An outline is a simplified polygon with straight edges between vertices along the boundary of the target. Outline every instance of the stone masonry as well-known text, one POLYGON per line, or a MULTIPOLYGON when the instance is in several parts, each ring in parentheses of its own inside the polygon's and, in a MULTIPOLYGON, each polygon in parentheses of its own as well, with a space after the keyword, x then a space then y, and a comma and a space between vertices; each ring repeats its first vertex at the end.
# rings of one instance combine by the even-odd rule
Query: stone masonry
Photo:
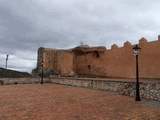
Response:
MULTIPOLYGON (((122 80, 124 79, 118 80, 109 79, 91 78, 70 78, 72 77, 59 78, 55 77, 57 78, 45 78, 44 81, 45 85, 46 83, 50 83, 59 84, 72 86, 79 87, 83 87, 92 89, 103 90, 108 91, 115 92, 121 95, 132 96, 132 97, 135 96, 135 82, 132 80, 122 80)), ((160 81, 151 81, 147 80, 149 81, 141 81, 140 84, 140 95, 142 98, 159 101, 160 103, 160 81)), ((2 85, 21 84, 40 84, 41 79, 39 78, 1 78, 0 80, 0 84, 2 85)))
MULTIPOLYGON (((106 49, 106 48, 102 46, 96 47, 90 47, 86 45, 82 45, 75 48, 66 50, 60 49, 39 48, 38 53, 38 60, 37 69, 40 70, 41 68, 41 63, 43 58, 44 64, 44 69, 47 70, 51 70, 60 75, 61 76, 77 76, 98 77, 120 78, 134 78, 135 76, 135 57, 134 57, 132 49, 133 45, 129 42, 127 40, 122 47, 118 47, 116 44, 112 45, 111 49, 106 49)), ((141 49, 139 57, 139 65, 140 77, 150 79, 150 78, 155 79, 159 79, 160 77, 160 37, 158 37, 158 40, 149 42, 144 38, 139 39, 139 45, 141 49)))
MULTIPOLYGON (((135 96, 135 82, 134 82, 130 80, 129 81, 123 80, 111 80, 113 79, 104 80, 92 78, 85 78, 87 79, 81 78, 58 78, 54 79, 51 79, 51 82, 54 83, 66 85, 68 85, 80 87, 84 87, 94 89, 103 90, 108 91, 115 92, 121 95, 132 96, 132 97, 135 96)), ((160 81, 141 81, 140 84, 140 95, 141 97, 146 99, 155 100, 160 102, 160 81)))

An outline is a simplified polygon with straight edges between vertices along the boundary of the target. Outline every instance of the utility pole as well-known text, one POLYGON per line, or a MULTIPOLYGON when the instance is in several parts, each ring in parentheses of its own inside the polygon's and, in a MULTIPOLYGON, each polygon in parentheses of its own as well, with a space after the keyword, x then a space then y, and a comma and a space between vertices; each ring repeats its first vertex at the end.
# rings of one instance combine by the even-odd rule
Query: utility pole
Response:
POLYGON ((7 70, 8 65, 8 61, 9 55, 8 53, 6 56, 6 62, 5 67, 7 70))

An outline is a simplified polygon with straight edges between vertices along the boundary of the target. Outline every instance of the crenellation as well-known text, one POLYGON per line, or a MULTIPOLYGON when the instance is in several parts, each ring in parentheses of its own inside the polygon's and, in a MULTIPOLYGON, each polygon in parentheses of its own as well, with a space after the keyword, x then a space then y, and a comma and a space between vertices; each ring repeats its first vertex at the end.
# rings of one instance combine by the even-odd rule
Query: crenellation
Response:
MULTIPOLYGON (((39 69, 41 68, 42 54, 43 52, 44 60, 44 69, 47 70, 52 70, 56 73, 62 76, 76 76, 74 75, 92 77, 92 76, 97 77, 105 77, 126 78, 134 78, 135 76, 135 56, 134 58, 132 47, 134 46, 128 41, 126 41, 123 46, 124 47, 119 47, 115 44, 112 45, 111 49, 106 49, 106 47, 101 46, 97 47, 83 46, 78 46, 78 47, 66 50, 62 49, 53 49, 39 48, 38 53, 38 59, 37 68, 39 69)), ((145 39, 144 37, 139 40, 139 44, 141 48, 140 55, 139 54, 140 77, 143 78, 160 78, 160 46, 159 41, 154 41, 148 42, 146 38, 145 39)))
POLYGON ((125 41, 127 42, 124 42, 123 47, 132 47, 132 45, 129 41, 125 41))
POLYGON ((111 47, 111 49, 115 49, 119 48, 117 44, 113 44, 111 47))
POLYGON ((139 41, 140 46, 142 46, 148 44, 148 40, 146 38, 142 37, 139 41))

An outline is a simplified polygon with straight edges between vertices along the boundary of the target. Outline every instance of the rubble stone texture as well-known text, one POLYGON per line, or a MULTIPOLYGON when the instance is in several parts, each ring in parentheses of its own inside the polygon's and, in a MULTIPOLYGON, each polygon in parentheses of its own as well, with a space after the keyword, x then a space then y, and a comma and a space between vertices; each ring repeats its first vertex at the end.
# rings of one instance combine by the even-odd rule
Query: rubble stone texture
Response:
MULTIPOLYGON (((98 47, 80 46, 72 49, 64 50, 58 49, 40 48, 38 51, 38 61, 37 68, 41 70, 41 64, 43 58, 44 64, 44 68, 47 70, 52 70, 58 73, 59 75, 64 76, 68 76, 83 75, 88 77, 97 76, 103 77, 124 78, 134 78, 135 76, 135 58, 133 54, 133 49, 132 51, 133 45, 129 42, 128 41, 124 43, 123 47, 118 47, 118 46, 114 44, 111 48, 112 49, 107 49, 104 47, 98 47)), ((139 41, 139 45, 141 49, 139 57, 139 65, 140 77, 143 78, 160 78, 160 36, 159 39, 155 41, 148 42, 145 38, 140 39, 139 41)))
MULTIPOLYGON (((84 87, 89 88, 102 90, 114 92, 117 92, 118 94, 130 96, 135 96, 135 87, 136 89, 135 82, 132 80, 108 80, 106 79, 102 80, 93 78, 91 79, 79 79, 63 78, 65 79, 59 78, 55 78, 57 79, 52 79, 51 82, 54 83, 66 85, 68 85, 80 87, 84 87)), ((140 84, 140 94, 141 98, 149 99, 159 101, 160 103, 160 82, 158 81, 141 81, 140 84)))
POLYGON ((125 96, 121 96, 114 93, 110 93, 101 91, 94 90, 83 88, 76 88, 67 86, 50 84, 39 85, 37 84, 28 84, 24 85, 16 85, 0 86, 0 120, 160 120, 160 104, 156 102, 147 101, 139 102, 135 102, 133 98, 125 96))

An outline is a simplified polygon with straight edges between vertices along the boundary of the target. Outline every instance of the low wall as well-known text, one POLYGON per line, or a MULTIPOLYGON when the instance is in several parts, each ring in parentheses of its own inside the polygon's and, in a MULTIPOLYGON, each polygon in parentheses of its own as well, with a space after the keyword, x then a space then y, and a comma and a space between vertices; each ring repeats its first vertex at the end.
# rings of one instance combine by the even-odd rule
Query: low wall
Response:
MULTIPOLYGON (((104 90, 108 91, 117 92, 118 94, 130 96, 135 96, 135 82, 134 82, 127 80, 126 81, 122 80, 112 80, 106 79, 108 80, 102 79, 101 79, 83 78, 45 78, 44 81, 46 83, 53 83, 65 85, 69 85, 73 86, 89 88, 93 89, 104 90)), ((142 98, 148 99, 155 100, 160 102, 160 81, 155 81, 151 80, 153 81, 144 81, 140 82, 140 93, 142 98)), ((0 78, 0 84, 6 85, 13 84, 29 84, 40 83, 41 78, 0 78)))
MULTIPOLYGON (((17 84, 29 84, 40 83, 41 79, 42 78, 31 78, 27 77, 29 78, 0 78, 0 84, 3 85, 17 84)), ((50 79, 46 78, 44 78, 44 82, 47 83, 51 82, 50 81, 50 79)))
MULTIPOLYGON (((64 78, 60 78, 56 79, 52 78, 51 81, 53 83, 65 85, 77 86, 78 87, 83 87, 95 89, 104 90, 109 91, 116 92, 122 95, 133 96, 135 96, 135 82, 127 81, 106 80, 102 80, 82 79, 64 78)), ((153 100, 160 101, 160 81, 151 81, 153 82, 147 81, 142 81, 144 82, 140 82, 140 94, 142 98, 149 99, 153 100)))

